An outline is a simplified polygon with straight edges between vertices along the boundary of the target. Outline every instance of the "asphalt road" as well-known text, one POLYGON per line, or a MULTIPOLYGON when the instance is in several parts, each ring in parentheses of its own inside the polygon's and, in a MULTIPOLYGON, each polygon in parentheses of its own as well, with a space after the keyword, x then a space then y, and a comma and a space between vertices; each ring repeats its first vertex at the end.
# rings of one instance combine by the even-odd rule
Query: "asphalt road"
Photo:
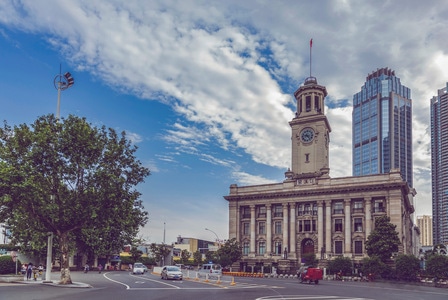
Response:
MULTIPOLYGON (((219 281, 215 278, 210 278, 207 283, 205 278, 195 278, 195 273, 191 272, 190 277, 180 281, 173 281, 161 280, 159 276, 151 274, 137 275, 122 271, 99 273, 92 272, 85 273, 79 272, 72 272, 72 280, 84 284, 76 284, 71 287, 62 287, 54 285, 47 285, 40 282, 8 284, 0 284, 0 300, 11 300, 40 299, 51 300, 56 299, 77 300, 81 299, 110 300, 146 299, 219 300, 231 300, 236 299, 253 300, 305 300, 309 299, 318 300, 359 300, 363 299, 382 300, 419 300, 423 299, 440 300, 448 300, 448 289, 421 286, 409 284, 402 284, 374 282, 358 282, 320 281, 318 285, 310 284, 300 284, 296 279, 250 278, 229 277, 225 276, 219 281)), ((53 281, 58 277, 58 273, 52 273, 53 281)))

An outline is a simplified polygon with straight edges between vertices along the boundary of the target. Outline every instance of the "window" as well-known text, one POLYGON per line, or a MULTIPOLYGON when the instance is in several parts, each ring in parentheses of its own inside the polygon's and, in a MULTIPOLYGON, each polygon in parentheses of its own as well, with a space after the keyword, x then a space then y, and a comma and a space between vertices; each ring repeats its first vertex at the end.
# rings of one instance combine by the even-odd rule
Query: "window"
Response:
POLYGON ((355 254, 362 254, 363 252, 363 245, 362 241, 355 241, 354 247, 355 249, 355 254))
POLYGON ((384 205, 383 200, 375 200, 374 205, 374 212, 385 212, 385 208, 384 205))
POLYGON ((312 231, 314 232, 318 231, 316 229, 316 220, 312 220, 312 231))
POLYGON ((315 202, 313 205, 313 215, 317 215, 317 205, 315 202))
POLYGON ((311 154, 307 153, 305 155, 305 162, 308 163, 309 161, 309 155, 311 154))
POLYGON ((273 205, 274 211, 274 217, 283 217, 282 206, 280 205, 275 205, 274 207, 273 205))
POLYGON ((311 96, 306 96, 306 112, 312 111, 311 110, 311 96))
POLYGON ((281 255, 282 251, 282 245, 281 241, 275 241, 274 244, 274 253, 277 255, 281 255))
POLYGON ((275 221, 274 224, 274 233, 277 234, 282 234, 282 222, 280 221, 275 221))
POLYGON ((266 234, 266 223, 264 222, 259 222, 258 227, 259 230, 258 231, 259 234, 266 234))
POLYGON ((363 213, 363 202, 361 201, 355 201, 353 207, 353 212, 356 213, 363 213))
POLYGON ((342 227, 343 221, 342 219, 335 219, 335 232, 342 232, 343 226, 342 227))
POLYGON ((334 208, 333 213, 336 214, 343 214, 343 202, 335 202, 334 204, 334 208))
POLYGON ((363 227, 362 218, 354 218, 354 226, 355 232, 361 232, 363 231, 363 227))
POLYGON ((266 245, 265 241, 260 241, 258 245, 259 245, 258 250, 258 254, 261 255, 265 254, 266 246, 266 245))
POLYGON ((307 232, 311 231, 311 221, 309 220, 304 220, 304 231, 307 232))
POLYGON ((246 223, 243 223, 243 235, 249 235, 250 233, 250 224, 248 222, 244 222, 246 223))
POLYGON ((242 218, 250 218, 251 216, 250 211, 250 207, 243 207, 242 210, 242 218))
POLYGON ((250 250, 249 242, 245 241, 243 244, 243 255, 248 255, 250 250))
POLYGON ((304 209, 304 213, 305 215, 309 215, 311 211, 310 208, 310 204, 305 204, 304 209))
POLYGON ((335 254, 343 254, 343 242, 341 241, 335 241, 335 254))
POLYGON ((266 207, 264 206, 260 206, 258 209, 258 217, 261 218, 266 218, 266 207))
POLYGON ((302 232, 303 230, 303 221, 300 220, 298 221, 299 225, 299 232, 302 232))

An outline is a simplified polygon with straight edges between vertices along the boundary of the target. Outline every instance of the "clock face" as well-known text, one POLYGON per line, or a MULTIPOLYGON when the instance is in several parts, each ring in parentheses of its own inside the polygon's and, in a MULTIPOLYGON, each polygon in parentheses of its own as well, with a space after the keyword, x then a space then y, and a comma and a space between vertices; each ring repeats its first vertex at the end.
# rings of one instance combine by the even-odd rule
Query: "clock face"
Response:
POLYGON ((309 128, 305 128, 307 129, 302 130, 300 137, 303 142, 311 142, 314 138, 314 131, 311 129, 309 128))

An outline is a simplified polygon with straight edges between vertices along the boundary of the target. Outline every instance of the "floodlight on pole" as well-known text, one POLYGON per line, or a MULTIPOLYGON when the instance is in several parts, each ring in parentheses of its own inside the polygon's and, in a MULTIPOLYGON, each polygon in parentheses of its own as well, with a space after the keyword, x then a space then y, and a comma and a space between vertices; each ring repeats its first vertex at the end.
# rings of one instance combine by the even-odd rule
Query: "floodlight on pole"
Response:
POLYGON ((71 73, 67 72, 63 74, 61 72, 61 68, 60 66, 60 71, 58 75, 55 76, 54 81, 54 86, 57 90, 58 92, 57 107, 57 112, 56 116, 58 120, 60 117, 60 105, 61 91, 65 90, 73 86, 74 84, 74 79, 71 74, 71 73))

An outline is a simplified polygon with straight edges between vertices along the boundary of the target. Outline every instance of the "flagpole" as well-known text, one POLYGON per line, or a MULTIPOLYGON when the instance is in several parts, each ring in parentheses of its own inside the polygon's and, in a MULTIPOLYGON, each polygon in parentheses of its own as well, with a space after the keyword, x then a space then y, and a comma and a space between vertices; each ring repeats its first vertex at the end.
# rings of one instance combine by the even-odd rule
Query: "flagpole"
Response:
POLYGON ((312 71, 311 73, 312 69, 312 39, 310 39, 310 78, 312 73, 312 71))

